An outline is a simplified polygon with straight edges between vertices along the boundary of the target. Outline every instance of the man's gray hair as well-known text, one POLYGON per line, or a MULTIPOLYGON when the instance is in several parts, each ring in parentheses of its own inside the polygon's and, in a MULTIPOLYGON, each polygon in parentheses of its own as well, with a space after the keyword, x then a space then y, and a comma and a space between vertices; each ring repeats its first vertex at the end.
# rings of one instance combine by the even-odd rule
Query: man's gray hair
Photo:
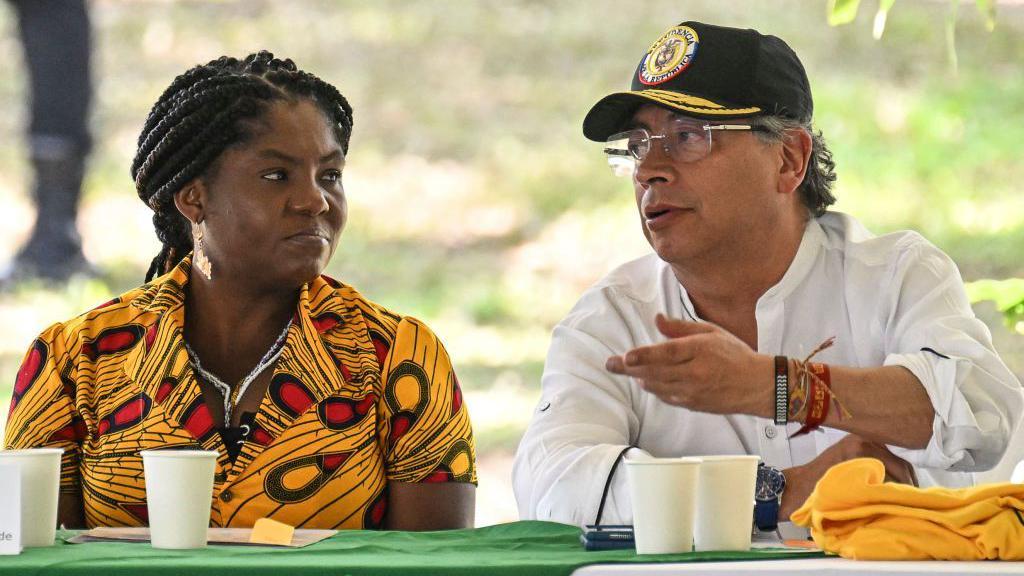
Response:
POLYGON ((779 116, 767 116, 757 119, 757 124, 766 127, 768 132, 756 132, 757 136, 766 142, 773 143, 782 141, 789 137, 787 132, 796 129, 803 129, 812 136, 812 148, 804 180, 798 188, 802 202, 815 217, 823 215, 828 207, 837 201, 832 192, 832 186, 836 178, 832 153, 828 148, 821 132, 815 132, 811 122, 803 122, 779 116))

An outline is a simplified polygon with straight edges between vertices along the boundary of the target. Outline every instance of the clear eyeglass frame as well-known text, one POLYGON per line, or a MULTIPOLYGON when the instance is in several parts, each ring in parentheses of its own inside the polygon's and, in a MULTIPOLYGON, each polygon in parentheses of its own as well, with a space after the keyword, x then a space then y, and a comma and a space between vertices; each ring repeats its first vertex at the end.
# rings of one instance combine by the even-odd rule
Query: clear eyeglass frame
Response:
POLYGON ((614 134, 607 139, 604 150, 609 165, 615 175, 620 177, 633 176, 638 165, 648 156, 655 140, 662 140, 662 150, 674 161, 684 163, 695 162, 707 156, 712 146, 712 131, 744 131, 769 132, 768 127, 752 124, 713 124, 709 122, 681 118, 676 118, 665 132, 653 135, 647 128, 637 128, 614 134))

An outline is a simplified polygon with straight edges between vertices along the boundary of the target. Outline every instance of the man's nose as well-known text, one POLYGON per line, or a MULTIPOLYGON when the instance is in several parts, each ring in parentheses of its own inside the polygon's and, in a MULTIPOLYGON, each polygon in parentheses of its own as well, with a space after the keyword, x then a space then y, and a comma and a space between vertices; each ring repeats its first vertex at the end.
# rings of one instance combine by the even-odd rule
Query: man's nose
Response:
POLYGON ((656 140, 652 138, 650 149, 642 161, 637 161, 635 177, 642 184, 658 179, 669 180, 674 166, 670 146, 666 138, 662 137, 656 140))

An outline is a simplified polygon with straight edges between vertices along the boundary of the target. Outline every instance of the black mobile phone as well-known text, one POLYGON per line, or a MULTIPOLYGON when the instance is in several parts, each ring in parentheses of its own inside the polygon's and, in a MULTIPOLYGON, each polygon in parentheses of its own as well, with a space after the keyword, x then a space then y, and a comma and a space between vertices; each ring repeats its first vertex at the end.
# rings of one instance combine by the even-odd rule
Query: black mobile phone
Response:
POLYGON ((633 527, 629 525, 587 525, 580 539, 585 549, 589 551, 596 550, 627 549, 631 549, 635 547, 633 527))

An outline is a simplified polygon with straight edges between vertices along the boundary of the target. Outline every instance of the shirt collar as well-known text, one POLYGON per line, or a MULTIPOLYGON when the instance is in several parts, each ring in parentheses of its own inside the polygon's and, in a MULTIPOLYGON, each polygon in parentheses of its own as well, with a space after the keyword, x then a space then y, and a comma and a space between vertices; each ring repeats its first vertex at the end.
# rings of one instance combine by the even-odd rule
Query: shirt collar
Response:
MULTIPOLYGON (((184 325, 185 288, 189 280, 192 263, 191 252, 174 269, 143 287, 142 292, 131 300, 130 305, 143 311, 137 320, 145 330, 143 345, 135 347, 125 359, 124 367, 126 374, 154 395, 164 372, 156 365, 166 361, 168 354, 180 340, 184 325), (160 348, 165 353, 150 353, 160 348)), ((316 340, 322 340, 324 333, 343 320, 344 302, 337 290, 337 282, 318 275, 314 280, 301 287, 294 322, 300 333, 296 336, 312 341, 312 335, 317 335, 316 340)))
POLYGON ((143 311, 161 316, 170 310, 183 305, 185 297, 185 287, 189 281, 192 264, 192 256, 190 252, 169 272, 157 278, 142 287, 142 292, 131 300, 130 305, 143 311))
POLYGON ((821 252, 827 238, 817 219, 811 216, 806 224, 801 242, 794 258, 781 280, 765 292, 759 300, 759 304, 762 300, 784 298, 794 291, 797 287, 801 285, 811 271, 821 252))
MULTIPOLYGON (((801 241, 796 254, 787 270, 779 282, 768 289, 758 300, 758 306, 768 300, 784 298, 794 291, 798 286, 802 284, 813 267, 826 242, 827 238, 817 218, 811 217, 806 224, 801 241)), ((694 306, 685 288, 677 281, 680 288, 680 296, 686 319, 698 321, 694 306)))

